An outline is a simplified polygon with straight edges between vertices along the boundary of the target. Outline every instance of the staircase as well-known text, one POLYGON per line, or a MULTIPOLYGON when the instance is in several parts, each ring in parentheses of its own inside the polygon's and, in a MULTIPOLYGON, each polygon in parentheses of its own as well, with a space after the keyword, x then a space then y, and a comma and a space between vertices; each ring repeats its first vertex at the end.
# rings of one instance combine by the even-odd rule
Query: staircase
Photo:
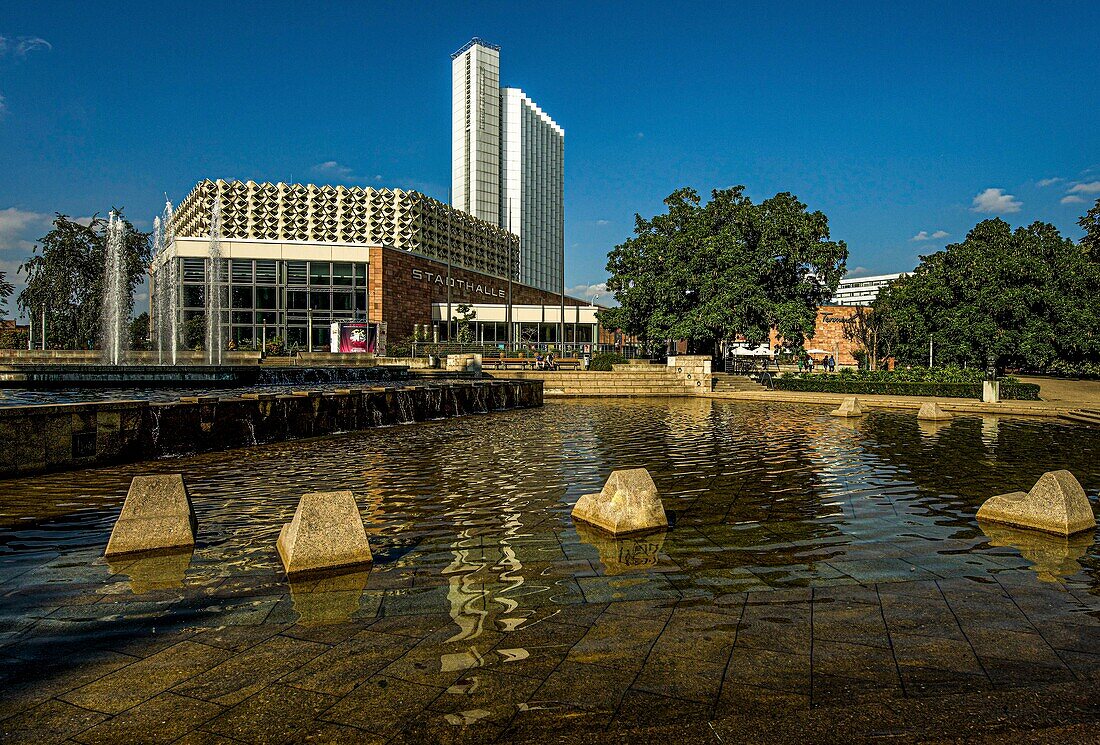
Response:
POLYGON ((1060 418, 1078 423, 1089 424, 1095 426, 1100 426, 1100 408, 1082 408, 1065 413, 1060 415, 1060 418))
POLYGON ((728 393, 765 390, 763 386, 747 376, 721 373, 713 374, 713 392, 718 393, 728 393))
POLYGON ((616 365, 614 371, 607 372, 591 371, 533 371, 482 369, 486 376, 501 379, 543 380, 545 397, 565 396, 616 397, 655 396, 681 396, 696 395, 696 390, 692 388, 671 369, 661 366, 634 366, 616 365))

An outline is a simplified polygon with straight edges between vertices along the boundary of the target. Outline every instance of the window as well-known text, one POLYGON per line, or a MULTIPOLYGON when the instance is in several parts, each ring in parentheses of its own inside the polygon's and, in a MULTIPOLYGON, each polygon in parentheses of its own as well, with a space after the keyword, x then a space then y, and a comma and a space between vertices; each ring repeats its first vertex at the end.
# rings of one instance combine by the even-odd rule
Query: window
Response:
POLYGON ((255 308, 260 309, 275 309, 277 306, 277 288, 273 287, 261 287, 256 288, 255 308))
POLYGON ((251 260, 242 260, 234 259, 230 261, 232 281, 235 283, 252 283, 253 279, 253 265, 251 260))
POLYGON ((323 285, 327 285, 331 284, 330 273, 330 266, 328 262, 309 262, 309 284, 312 286, 323 285))
POLYGON ((251 325, 253 322, 253 313, 250 311, 235 311, 232 312, 232 324, 240 324, 251 325))
POLYGON ((309 293, 309 309, 316 311, 330 311, 330 293, 327 291, 313 291, 309 293))
POLYGON ((303 261, 289 261, 285 263, 286 280, 286 284, 291 285, 306 285, 308 277, 307 267, 307 263, 303 261))
POLYGON ((348 263, 334 263, 332 266, 332 284, 338 286, 351 286, 353 283, 353 273, 352 264, 348 263))
POLYGON ((308 306, 308 292, 303 290, 287 290, 286 294, 288 310, 305 310, 308 306))
POLYGON ((353 296, 351 292, 333 292, 332 297, 332 309, 335 311, 345 311, 349 312, 353 310, 353 296))
POLYGON ((183 278, 185 282, 205 282, 205 263, 204 259, 198 258, 182 258, 183 270, 183 278))
POLYGON ((238 286, 234 285, 231 292, 232 300, 232 307, 238 309, 247 309, 251 310, 254 306, 253 289, 251 286, 238 286))
POLYGON ((205 287, 202 285, 185 285, 183 289, 183 307, 200 308, 205 308, 205 287))
POLYGON ((276 284, 276 261, 272 260, 256 260, 255 265, 255 280, 257 284, 276 284))

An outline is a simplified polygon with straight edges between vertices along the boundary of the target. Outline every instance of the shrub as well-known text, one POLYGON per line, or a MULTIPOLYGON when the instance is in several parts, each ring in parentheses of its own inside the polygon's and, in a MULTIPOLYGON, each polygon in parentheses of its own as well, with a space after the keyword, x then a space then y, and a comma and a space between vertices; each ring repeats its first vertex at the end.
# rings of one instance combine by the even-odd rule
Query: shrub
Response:
MULTIPOLYGON (((888 395, 966 398, 981 399, 982 383, 948 382, 918 382, 863 379, 854 375, 839 375, 786 375, 774 380, 773 387, 777 390, 832 393, 839 394, 888 395)), ((1002 399, 1023 400, 1039 400, 1039 385, 1015 382, 1010 379, 1001 379, 1000 395, 1002 399)))
POLYGON ((628 361, 624 356, 613 352, 598 352, 593 354, 590 362, 589 369, 595 371, 611 371, 614 364, 624 364, 628 361))

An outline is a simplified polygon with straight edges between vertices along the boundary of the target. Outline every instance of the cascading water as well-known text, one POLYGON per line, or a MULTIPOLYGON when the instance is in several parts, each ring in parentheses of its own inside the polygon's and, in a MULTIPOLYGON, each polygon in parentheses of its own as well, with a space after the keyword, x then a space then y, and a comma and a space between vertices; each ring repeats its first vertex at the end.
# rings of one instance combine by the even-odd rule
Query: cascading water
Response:
POLYGON ((167 199, 161 220, 165 250, 168 254, 166 265, 167 269, 168 299, 168 309, 170 316, 167 330, 170 335, 170 358, 173 365, 177 364, 177 353, 179 341, 179 334, 178 325, 180 313, 179 292, 178 258, 173 227, 173 206, 167 199))
POLYGON ((220 197, 215 196, 211 214, 210 234, 206 289, 206 348, 207 364, 222 364, 223 337, 222 333, 223 289, 222 280, 224 271, 220 248, 220 236, 222 225, 222 210, 220 197))
POLYGON ((125 317, 128 313, 128 296, 125 278, 125 262, 124 251, 126 226, 122 219, 111 211, 107 227, 104 278, 104 290, 102 302, 102 358, 105 364, 118 365, 123 364, 125 317))
MULTIPOLYGON (((166 341, 165 327, 167 292, 164 267, 159 265, 154 273, 154 293, 153 304, 154 316, 153 320, 156 338, 156 346, 158 357, 158 364, 164 364, 166 341)), ((154 265, 160 264, 161 255, 164 251, 163 228, 160 216, 154 218, 153 225, 153 257, 154 265)))

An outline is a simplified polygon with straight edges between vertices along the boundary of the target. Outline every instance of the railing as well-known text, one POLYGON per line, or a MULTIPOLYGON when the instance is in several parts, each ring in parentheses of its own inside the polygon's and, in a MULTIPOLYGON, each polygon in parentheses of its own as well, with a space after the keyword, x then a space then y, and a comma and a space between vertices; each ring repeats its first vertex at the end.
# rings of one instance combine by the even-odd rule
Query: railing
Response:
POLYGON ((573 357, 582 358, 600 352, 615 352, 629 359, 637 357, 635 349, 626 347, 620 348, 612 344, 574 343, 557 344, 552 342, 536 343, 514 343, 510 346, 503 343, 476 343, 464 344, 457 342, 413 342, 410 352, 412 357, 443 356, 450 354, 480 354, 484 357, 515 356, 521 352, 533 356, 540 351, 544 354, 552 349, 558 357, 573 357))

